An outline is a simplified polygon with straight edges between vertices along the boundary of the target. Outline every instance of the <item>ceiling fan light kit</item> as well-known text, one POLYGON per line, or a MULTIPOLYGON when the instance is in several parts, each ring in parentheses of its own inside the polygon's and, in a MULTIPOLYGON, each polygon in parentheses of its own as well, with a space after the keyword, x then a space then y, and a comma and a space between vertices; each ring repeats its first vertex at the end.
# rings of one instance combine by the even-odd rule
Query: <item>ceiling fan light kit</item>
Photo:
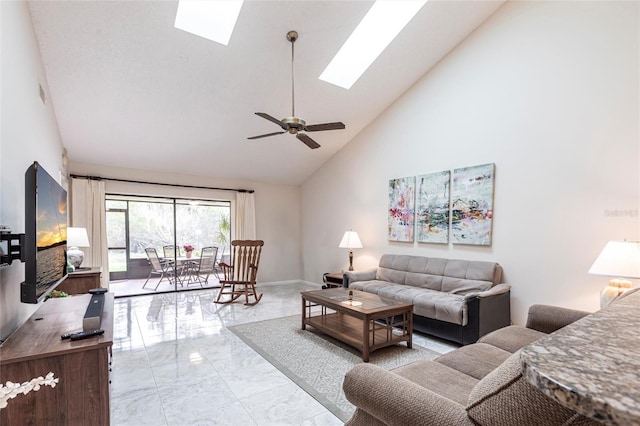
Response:
POLYGON ((256 112, 255 114, 281 127, 283 131, 275 132, 251 137, 247 138, 251 140, 288 133, 295 134, 298 139, 307 145, 310 149, 315 149, 321 146, 305 133, 299 132, 308 132, 345 129, 344 123, 340 122, 325 123, 312 125, 307 125, 305 120, 295 116, 295 89, 294 66, 294 49, 295 41, 300 37, 296 31, 289 31, 286 36, 287 40, 291 42, 292 50, 291 72, 292 80, 292 115, 279 120, 268 114, 260 112, 256 112))

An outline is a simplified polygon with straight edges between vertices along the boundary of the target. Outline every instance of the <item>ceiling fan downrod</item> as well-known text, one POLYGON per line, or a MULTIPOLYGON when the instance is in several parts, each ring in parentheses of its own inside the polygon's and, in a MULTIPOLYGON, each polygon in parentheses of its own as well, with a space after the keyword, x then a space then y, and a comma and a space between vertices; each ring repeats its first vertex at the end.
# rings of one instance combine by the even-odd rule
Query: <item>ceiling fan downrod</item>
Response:
POLYGON ((295 117, 295 80, 294 57, 294 48, 295 42, 299 37, 298 33, 294 30, 288 32, 286 36, 287 40, 291 42, 291 66, 292 88, 292 117, 295 117))

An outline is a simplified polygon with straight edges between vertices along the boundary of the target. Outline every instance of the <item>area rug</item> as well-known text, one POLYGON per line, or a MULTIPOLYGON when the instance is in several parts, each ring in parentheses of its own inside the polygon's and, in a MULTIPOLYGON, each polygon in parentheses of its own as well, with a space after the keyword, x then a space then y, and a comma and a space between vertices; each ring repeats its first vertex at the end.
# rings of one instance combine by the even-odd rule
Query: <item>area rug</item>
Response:
MULTIPOLYGON (((348 420, 356 409, 346 398, 341 388, 345 374, 351 367, 362 362, 361 354, 357 350, 330 337, 313 331, 312 326, 302 331, 300 315, 286 317, 232 326, 228 328, 274 366, 344 422, 348 420)), ((434 351, 413 344, 413 348, 409 349, 403 344, 377 350, 370 355, 370 363, 380 366, 388 370, 419 360, 431 360, 440 355, 434 351)))

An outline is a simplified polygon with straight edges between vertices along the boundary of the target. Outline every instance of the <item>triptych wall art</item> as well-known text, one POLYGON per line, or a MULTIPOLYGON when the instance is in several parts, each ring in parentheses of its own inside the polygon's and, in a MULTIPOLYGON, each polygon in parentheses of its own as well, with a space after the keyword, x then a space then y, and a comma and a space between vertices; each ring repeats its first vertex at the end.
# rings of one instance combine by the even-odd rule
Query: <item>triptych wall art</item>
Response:
POLYGON ((389 181, 389 198, 388 221, 388 235, 390 241, 410 242, 414 241, 415 182, 414 177, 393 179, 389 181))
POLYGON ((434 173, 423 175, 417 177, 418 184, 417 201, 417 217, 416 221, 417 225, 417 242, 448 243, 449 239, 449 210, 450 188, 450 171, 444 171, 442 172, 434 173))
POLYGON ((417 176, 389 180, 388 240, 392 241, 413 242, 415 229, 415 241, 429 243, 447 243, 451 240, 454 244, 491 245, 495 165, 492 163, 481 165, 445 171, 417 176))

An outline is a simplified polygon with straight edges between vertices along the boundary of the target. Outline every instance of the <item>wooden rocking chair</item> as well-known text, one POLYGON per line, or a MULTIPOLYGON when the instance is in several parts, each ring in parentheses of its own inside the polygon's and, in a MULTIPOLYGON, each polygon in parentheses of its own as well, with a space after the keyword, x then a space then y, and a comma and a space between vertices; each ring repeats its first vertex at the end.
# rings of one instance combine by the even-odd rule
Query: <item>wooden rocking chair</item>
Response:
POLYGON ((262 294, 258 295, 255 288, 258 269, 262 248, 265 243, 261 240, 235 240, 231 242, 232 250, 230 261, 231 265, 224 263, 220 263, 224 277, 220 281, 221 287, 216 299, 215 303, 231 303, 243 295, 245 296, 245 305, 253 306, 260 301, 262 294), (221 300, 223 295, 230 295, 231 299, 221 300), (254 301, 250 303, 250 297, 253 297, 254 301))

